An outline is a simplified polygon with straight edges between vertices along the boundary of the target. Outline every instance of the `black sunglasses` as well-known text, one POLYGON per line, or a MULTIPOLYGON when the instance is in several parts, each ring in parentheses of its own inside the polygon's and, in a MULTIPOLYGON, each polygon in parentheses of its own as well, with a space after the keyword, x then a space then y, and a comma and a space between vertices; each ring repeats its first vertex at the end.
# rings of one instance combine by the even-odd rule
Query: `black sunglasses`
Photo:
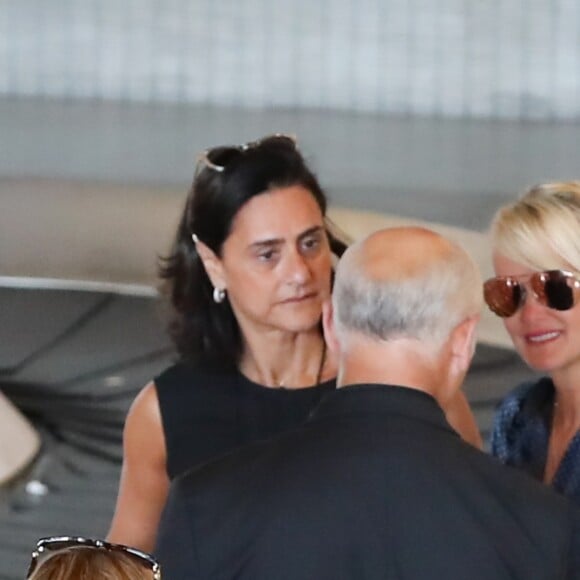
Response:
POLYGON ((573 273, 562 270, 550 270, 542 272, 536 272, 525 278, 530 281, 526 284, 521 277, 495 277, 488 280, 484 283, 484 300, 492 312, 501 317, 512 317, 524 304, 528 294, 528 284, 539 303, 549 308, 560 311, 565 311, 574 307, 580 294, 580 279, 573 273))
POLYGON ((257 140, 238 145, 226 146, 220 146, 208 149, 199 155, 196 171, 196 175, 203 166, 220 173, 224 171, 228 165, 246 151, 260 147, 279 147, 290 148, 293 150, 297 150, 297 141, 295 136, 276 133, 278 134, 269 135, 257 140))
POLYGON ((48 537, 38 540, 36 547, 31 556, 31 560, 26 578, 30 578, 39 567, 50 557, 67 550, 82 547, 121 553, 141 566, 146 571, 151 572, 151 580, 161 580, 161 572, 159 564, 151 555, 134 548, 119 544, 110 543, 102 540, 77 537, 60 536, 58 537, 48 537))

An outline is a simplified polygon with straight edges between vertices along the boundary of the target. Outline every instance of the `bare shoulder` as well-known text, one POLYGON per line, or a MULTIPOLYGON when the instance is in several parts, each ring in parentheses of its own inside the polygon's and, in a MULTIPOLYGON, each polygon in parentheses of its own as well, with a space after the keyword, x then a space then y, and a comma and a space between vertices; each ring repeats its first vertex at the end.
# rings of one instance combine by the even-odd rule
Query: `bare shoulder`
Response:
POLYGON ((124 432, 125 455, 131 455, 135 452, 145 451, 146 456, 156 455, 165 462, 165 445, 162 421, 156 386, 152 380, 141 390, 133 402, 127 416, 124 432))
POLYGON ((159 405, 156 385, 154 381, 151 381, 143 387, 136 397, 131 406, 130 413, 136 414, 139 416, 145 415, 151 418, 160 418, 159 405))

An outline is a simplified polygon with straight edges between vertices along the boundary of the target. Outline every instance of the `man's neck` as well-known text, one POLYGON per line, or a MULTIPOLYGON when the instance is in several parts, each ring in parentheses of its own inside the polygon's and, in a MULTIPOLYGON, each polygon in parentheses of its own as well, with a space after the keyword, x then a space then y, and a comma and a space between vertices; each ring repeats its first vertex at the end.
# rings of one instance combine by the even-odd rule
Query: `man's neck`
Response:
POLYGON ((432 396, 438 400, 442 387, 442 374, 434 361, 425 356, 421 356, 417 351, 395 343, 378 343, 369 345, 354 346, 342 355, 337 382, 338 387, 360 384, 377 384, 394 385, 422 391, 432 396))

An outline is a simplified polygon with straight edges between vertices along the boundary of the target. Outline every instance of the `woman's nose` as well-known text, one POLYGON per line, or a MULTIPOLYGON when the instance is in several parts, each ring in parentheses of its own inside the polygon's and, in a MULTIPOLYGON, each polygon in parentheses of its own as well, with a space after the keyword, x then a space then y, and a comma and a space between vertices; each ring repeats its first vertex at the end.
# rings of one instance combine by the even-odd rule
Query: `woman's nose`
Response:
POLYGON ((310 269, 307 260, 298 252, 296 251, 291 253, 288 259, 287 274, 288 280, 295 284, 302 284, 309 280, 310 274, 310 269))
POLYGON ((540 301, 536 293, 530 288, 526 288, 524 296, 522 302, 520 314, 522 320, 527 320, 536 316, 540 313, 546 308, 540 301))

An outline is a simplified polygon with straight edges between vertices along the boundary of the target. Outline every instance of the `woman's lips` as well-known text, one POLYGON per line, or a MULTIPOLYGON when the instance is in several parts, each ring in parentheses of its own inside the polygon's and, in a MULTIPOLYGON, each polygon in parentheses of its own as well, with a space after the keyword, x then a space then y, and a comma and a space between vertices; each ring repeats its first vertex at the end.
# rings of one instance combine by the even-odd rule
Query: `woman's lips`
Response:
POLYGON ((543 344, 555 340, 560 337, 562 333, 559 331, 553 330, 548 331, 544 331, 531 333, 526 334, 524 337, 527 343, 536 344, 543 344))
POLYGON ((289 298, 282 301, 282 303, 287 304, 291 304, 303 302, 311 299, 316 297, 318 295, 314 292, 290 298, 289 298))

